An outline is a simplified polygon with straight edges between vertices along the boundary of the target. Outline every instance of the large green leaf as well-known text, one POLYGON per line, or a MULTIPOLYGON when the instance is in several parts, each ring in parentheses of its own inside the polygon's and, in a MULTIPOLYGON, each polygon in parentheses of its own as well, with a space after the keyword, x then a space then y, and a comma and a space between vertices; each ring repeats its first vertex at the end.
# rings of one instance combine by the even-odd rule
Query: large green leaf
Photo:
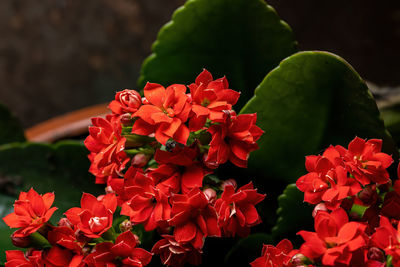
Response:
POLYGON ((340 144, 345 146, 356 136, 364 138, 380 138, 384 140, 384 150, 390 154, 397 155, 395 144, 385 128, 374 100, 365 83, 349 64, 341 58, 333 54, 325 52, 301 52, 284 59, 279 66, 268 74, 255 91, 255 95, 240 112, 249 113, 257 112, 258 118, 257 124, 266 132, 259 142, 260 148, 252 154, 249 160, 249 170, 257 174, 259 178, 271 177, 276 178, 289 182, 293 182, 305 172, 304 165, 304 159, 306 155, 318 153, 331 144, 340 144))
POLYGON ((21 126, 19 121, 6 107, 0 104, 0 144, 23 141, 25 140, 24 132, 22 126, 21 126))
POLYGON ((153 44, 153 54, 146 59, 142 67, 139 85, 141 89, 147 81, 160 83, 164 85, 169 85, 173 83, 181 83, 188 84, 194 82, 195 77, 201 72, 202 68, 206 68, 216 77, 227 76, 231 88, 242 92, 240 107, 253 95, 253 90, 262 80, 267 73, 276 66, 281 60, 297 51, 293 35, 288 25, 279 19, 275 11, 262 0, 191 0, 175 12, 171 21, 160 30, 157 41, 153 44))
POLYGON ((256 233, 238 241, 236 245, 232 248, 225 258, 225 266, 249 266, 249 263, 253 261, 257 258, 261 256, 262 249, 264 244, 272 244, 273 241, 271 236, 263 233, 256 233))
MULTIPOLYGON (((38 192, 42 194, 49 192, 55 192, 55 201, 54 205, 60 209, 52 216, 52 221, 56 222, 67 209, 79 205, 82 192, 90 192, 96 194, 102 192, 100 188, 94 184, 94 177, 88 173, 88 168, 90 163, 87 157, 88 152, 84 146, 80 143, 71 141, 65 141, 53 145, 29 143, 16 143, 0 146, 0 178, 11 180, 22 180, 21 184, 15 184, 16 190, 28 191, 32 187, 38 192)), ((0 241, 0 262, 4 259, 5 255, 3 251, 14 248, 9 239, 9 235, 13 232, 2 222, 0 225, 1 236, 0 241)), ((17 196, 12 197, 4 195, 0 195, 0 214, 1 218, 12 211, 12 204, 17 196)))
POLYGON ((272 235, 276 238, 280 238, 278 239, 293 237, 298 231, 303 230, 312 230, 313 220, 312 216, 313 206, 308 204, 303 201, 304 197, 304 193, 297 189, 296 184, 289 184, 282 194, 278 199, 278 203, 279 207, 277 211, 278 219, 275 226, 272 229, 272 235))

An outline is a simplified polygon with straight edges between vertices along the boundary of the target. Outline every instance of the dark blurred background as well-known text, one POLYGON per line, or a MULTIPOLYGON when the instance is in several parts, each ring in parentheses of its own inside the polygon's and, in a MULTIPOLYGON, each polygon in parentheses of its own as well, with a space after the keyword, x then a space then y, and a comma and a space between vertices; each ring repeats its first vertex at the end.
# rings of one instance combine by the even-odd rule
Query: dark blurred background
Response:
MULTIPOLYGON (((185 2, 184 0, 45 0, 38 1, 27 0, 2 0, 0 4, 0 101, 8 106, 21 120, 25 128, 37 123, 67 112, 95 104, 110 101, 116 91, 126 88, 135 88, 142 61, 150 54, 150 48, 160 27, 170 20, 173 11, 185 2)), ((391 87, 400 87, 400 1, 346 0, 327 1, 315 0, 272 0, 268 1, 277 11, 280 17, 291 26, 298 41, 300 50, 324 50, 333 52, 345 58, 360 74, 363 78, 380 86, 391 87)))

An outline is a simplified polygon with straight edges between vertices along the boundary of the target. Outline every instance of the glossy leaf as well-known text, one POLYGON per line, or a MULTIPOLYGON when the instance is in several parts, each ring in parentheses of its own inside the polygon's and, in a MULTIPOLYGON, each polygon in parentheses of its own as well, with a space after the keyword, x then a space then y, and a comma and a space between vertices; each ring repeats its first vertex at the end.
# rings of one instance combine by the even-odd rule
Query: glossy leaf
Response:
POLYGON ((262 0, 191 0, 175 12, 171 21, 160 30, 158 37, 152 48, 153 54, 148 57, 143 64, 139 81, 140 89, 144 86, 147 81, 160 83, 166 86, 175 83, 188 84, 194 82, 196 76, 206 67, 216 78, 226 75, 230 83, 230 88, 243 92, 239 103, 241 107, 253 94, 253 90, 262 80, 267 73, 272 69, 284 58, 296 52, 297 50, 293 35, 288 25, 279 19, 273 8, 269 6, 262 0))
POLYGON ((346 146, 356 136, 364 138, 380 138, 384 140, 384 150, 395 157, 397 154, 394 142, 385 128, 374 100, 365 83, 349 64, 341 58, 333 54, 325 52, 301 52, 287 58, 275 69, 269 73, 257 88, 254 96, 241 111, 241 113, 252 113, 257 112, 257 124, 266 132, 259 141, 260 149, 252 153, 249 160, 249 170, 257 174, 259 178, 273 177, 289 182, 294 182, 305 172, 304 163, 306 155, 317 154, 331 144, 340 144, 346 146))
MULTIPOLYGON (((88 152, 82 144, 77 142, 70 141, 68 142, 61 142, 53 145, 30 143, 17 143, 0 146, 0 176, 5 179, 18 180, 22 181, 22 185, 16 184, 15 191, 28 191, 32 186, 38 193, 55 192, 55 201, 53 205, 59 208, 52 218, 52 222, 57 222, 64 212, 68 209, 75 206, 79 206, 82 192, 87 192, 98 194, 104 192, 102 189, 94 184, 94 177, 88 173, 89 163, 87 156, 88 152)), ((12 212, 12 204, 18 196, 10 196, 0 195, 0 214, 2 218, 7 214, 12 212)), ((0 251, 13 248, 8 235, 13 232, 3 222, 0 226, 0 231, 7 231, 7 240, 0 239, 0 251)), ((4 253, 0 253, 0 261, 5 259, 4 253)))
POLYGON ((284 191, 283 194, 278 197, 278 203, 279 207, 277 210, 278 219, 276 223, 276 226, 272 228, 272 234, 274 238, 279 237, 278 239, 293 237, 298 231, 303 230, 307 230, 312 228, 313 222, 312 212, 313 210, 313 206, 303 202, 304 197, 304 193, 298 190, 295 184, 289 184, 284 191))
POLYGON ((0 104, 0 144, 23 141, 25 140, 24 132, 22 126, 21 126, 19 121, 6 107, 0 104))
POLYGON ((273 241, 271 236, 267 234, 261 233, 256 233, 249 236, 243 239, 240 239, 234 247, 230 251, 226 256, 225 261, 225 266, 249 266, 249 263, 253 261, 257 258, 261 256, 263 244, 272 244, 273 241))

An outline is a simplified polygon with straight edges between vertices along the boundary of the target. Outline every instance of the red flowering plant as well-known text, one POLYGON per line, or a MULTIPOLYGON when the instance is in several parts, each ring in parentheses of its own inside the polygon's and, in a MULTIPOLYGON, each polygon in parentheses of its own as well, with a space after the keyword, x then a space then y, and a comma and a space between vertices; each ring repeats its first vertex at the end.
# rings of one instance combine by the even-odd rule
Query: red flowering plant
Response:
POLYGON ((291 244, 287 239, 280 242, 276 248, 271 245, 264 245, 262 256, 250 264, 254 266, 400 266, 400 248, 399 221, 400 217, 398 207, 400 197, 399 180, 395 181, 393 187, 387 169, 393 162, 392 156, 381 152, 382 141, 377 139, 365 140, 357 137, 349 143, 348 149, 341 146, 329 146, 322 155, 306 157, 306 168, 309 172, 298 179, 296 183, 297 188, 304 193, 304 202, 315 205, 312 214, 314 218, 314 231, 301 230, 297 233, 304 241, 296 251, 291 244))
POLYGON ((149 264, 154 256, 159 256, 163 264, 170 266, 182 266, 186 263, 198 265, 202 260, 203 249, 206 245, 208 237, 247 237, 252 227, 262 223, 255 206, 265 198, 265 194, 259 194, 251 182, 237 189, 236 181, 232 179, 225 181, 219 180, 214 174, 219 166, 229 161, 238 167, 245 168, 250 152, 258 148, 256 141, 260 138, 263 132, 256 124, 256 114, 238 114, 231 108, 237 101, 240 94, 230 88, 226 77, 215 80, 207 70, 203 70, 192 85, 173 84, 165 88, 160 84, 149 83, 143 88, 144 97, 134 90, 119 91, 109 106, 112 113, 105 118, 93 118, 89 133, 84 143, 90 152, 91 165, 89 170, 96 178, 94 182, 105 185, 105 194, 97 197, 83 192, 80 207, 73 207, 64 212, 65 217, 60 219, 55 226, 49 220, 56 208, 51 206, 54 200, 54 193, 39 194, 32 189, 28 193, 22 192, 19 199, 14 203, 14 212, 4 218, 5 224, 17 229, 12 236, 15 245, 29 248, 25 254, 18 251, 7 251, 7 266, 144 266, 149 264), (151 252, 139 247, 143 233, 155 231, 160 235, 151 252), (142 232, 137 230, 140 225, 144 226, 142 232))

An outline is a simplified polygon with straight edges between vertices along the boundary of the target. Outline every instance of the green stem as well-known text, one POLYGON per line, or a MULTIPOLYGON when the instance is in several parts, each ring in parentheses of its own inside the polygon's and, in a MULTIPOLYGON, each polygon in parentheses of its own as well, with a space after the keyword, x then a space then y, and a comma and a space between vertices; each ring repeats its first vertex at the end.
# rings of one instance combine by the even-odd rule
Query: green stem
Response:
POLYGON ((51 247, 51 245, 45 237, 38 232, 34 232, 29 236, 32 246, 38 249, 42 249, 51 247))
POLYGON ((117 235, 115 231, 114 227, 109 228, 105 233, 103 233, 101 237, 106 240, 109 241, 115 242, 117 235))

